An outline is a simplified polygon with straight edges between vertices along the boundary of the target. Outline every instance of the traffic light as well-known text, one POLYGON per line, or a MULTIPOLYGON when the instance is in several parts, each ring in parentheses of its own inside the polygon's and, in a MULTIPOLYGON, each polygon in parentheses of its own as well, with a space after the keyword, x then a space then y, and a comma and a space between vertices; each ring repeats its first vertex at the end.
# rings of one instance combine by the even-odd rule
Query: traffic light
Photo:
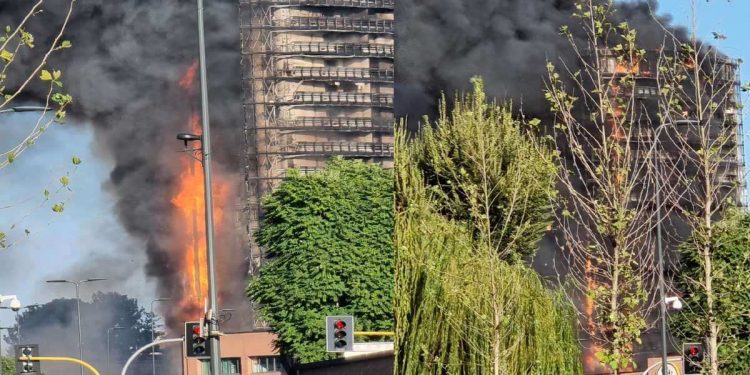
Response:
POLYGON ((203 326, 202 322, 185 322, 185 346, 186 344, 185 352, 187 357, 210 357, 210 347, 206 331, 203 326))
POLYGON ((702 344, 696 343, 683 343, 683 371, 685 375, 701 375, 702 366, 704 359, 704 349, 702 344))
POLYGON ((340 352, 353 351, 354 327, 354 318, 351 316, 326 316, 326 348, 327 352, 340 352))
POLYGON ((39 349, 38 345, 26 344, 15 346, 16 370, 17 374, 39 374, 40 370, 39 361, 29 359, 32 357, 39 357, 39 349))

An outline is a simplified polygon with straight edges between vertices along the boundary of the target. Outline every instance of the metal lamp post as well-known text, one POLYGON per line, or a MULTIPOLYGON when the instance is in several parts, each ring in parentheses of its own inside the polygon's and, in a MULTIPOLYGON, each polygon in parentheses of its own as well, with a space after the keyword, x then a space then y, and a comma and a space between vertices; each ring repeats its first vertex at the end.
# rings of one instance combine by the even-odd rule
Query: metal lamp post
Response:
MULTIPOLYGON (((653 154, 653 159, 655 171, 655 192, 657 224, 657 243, 659 283, 660 303, 661 336, 662 346, 662 359, 661 363, 663 369, 667 369, 668 364, 667 339, 667 304, 673 301, 671 296, 668 300, 666 296, 664 276, 664 252, 662 242, 662 228, 661 224, 662 218, 661 201, 660 188, 661 190, 660 179, 660 173, 657 152, 657 144, 659 144, 658 138, 662 130, 668 126, 673 126, 673 123, 665 123, 654 129, 654 136, 651 151, 653 154)), ((690 124, 698 122, 694 120, 679 121, 690 124)), ((676 302, 679 303, 679 298, 676 302)))
POLYGON ((123 327, 122 327, 117 324, 116 325, 112 327, 107 329, 107 350, 106 367, 106 371, 107 375, 110 375, 110 333, 114 330, 120 330, 125 328, 123 327))
POLYGON ((204 11, 203 0, 196 0, 198 15, 198 32, 201 93, 202 134, 198 135, 182 133, 177 135, 177 139, 184 141, 186 146, 188 142, 201 141, 201 160, 203 168, 204 182, 205 215, 209 300, 208 312, 206 318, 208 322, 210 353, 210 366, 212 375, 219 375, 221 370, 221 360, 217 313, 218 309, 215 270, 215 262, 213 238, 213 205, 212 201, 211 154, 210 121, 207 82, 204 25, 204 11))
MULTIPOLYGON (((79 353, 79 359, 83 361, 82 333, 81 319, 80 300, 80 293, 79 295, 80 284, 91 282, 107 280, 104 278, 90 278, 83 280, 79 281, 59 280, 48 280, 47 283, 66 283, 75 285, 76 297, 77 311, 78 331, 79 353)), ((84 373, 84 369, 85 368, 81 367, 81 375, 85 374, 84 373)))
MULTIPOLYGON (((150 308, 150 312, 152 320, 151 321, 151 341, 153 342, 155 339, 155 327, 154 320, 155 322, 154 313, 154 303, 159 302, 170 301, 170 298, 158 298, 151 301, 150 308)), ((151 347, 152 365, 152 375, 156 375, 155 366, 155 347, 151 347)))
MULTIPOLYGON (((16 322, 17 326, 14 328, 16 328, 16 332, 18 336, 19 343, 22 343, 21 327, 19 313, 20 315, 20 310, 24 310, 35 307, 42 306, 39 304, 30 304, 32 305, 25 306, 20 309, 15 311, 16 317, 16 322)), ((0 309, 11 309, 8 307, 0 307, 0 309)))

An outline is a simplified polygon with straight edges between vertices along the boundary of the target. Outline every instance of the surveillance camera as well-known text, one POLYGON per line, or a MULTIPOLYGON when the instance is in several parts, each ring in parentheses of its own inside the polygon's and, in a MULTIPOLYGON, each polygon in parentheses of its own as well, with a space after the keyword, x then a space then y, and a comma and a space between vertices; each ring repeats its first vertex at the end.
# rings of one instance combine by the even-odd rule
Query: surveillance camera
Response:
POLYGON ((20 310, 22 306, 20 301, 18 299, 14 299, 10 301, 10 309, 15 312, 19 311, 20 310))

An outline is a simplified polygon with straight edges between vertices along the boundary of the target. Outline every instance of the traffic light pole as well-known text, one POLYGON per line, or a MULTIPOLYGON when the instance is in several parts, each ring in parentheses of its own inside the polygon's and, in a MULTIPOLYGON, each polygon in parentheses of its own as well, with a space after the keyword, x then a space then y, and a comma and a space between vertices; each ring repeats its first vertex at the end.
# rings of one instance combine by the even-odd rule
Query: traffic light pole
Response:
POLYGON ((220 361, 221 355, 216 313, 218 309, 215 272, 213 233, 213 219, 211 179, 211 147, 209 111, 207 84, 204 24, 204 13, 203 0, 197 0, 198 18, 199 56, 201 92, 202 128, 201 143, 204 179, 206 236, 208 271, 209 293, 209 317, 207 315, 209 335, 209 344, 211 348, 210 359, 211 375, 220 375, 220 361))

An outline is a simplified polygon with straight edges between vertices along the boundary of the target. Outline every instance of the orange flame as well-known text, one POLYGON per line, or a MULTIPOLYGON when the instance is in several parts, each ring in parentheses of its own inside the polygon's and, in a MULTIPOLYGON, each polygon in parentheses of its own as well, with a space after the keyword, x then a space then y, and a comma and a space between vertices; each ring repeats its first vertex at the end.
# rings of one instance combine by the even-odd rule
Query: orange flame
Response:
MULTIPOLYGON (((195 319, 202 312, 208 297, 208 285, 205 216, 205 204, 203 171, 199 162, 185 155, 181 160, 181 173, 178 180, 177 193, 172 197, 171 202, 178 210, 173 220, 175 229, 183 231, 178 237, 181 251, 182 295, 179 299, 180 315, 186 320, 195 319)), ((221 226, 224 215, 223 208, 228 200, 228 182, 218 175, 213 179, 214 217, 214 227, 221 226)), ((198 62, 194 62, 187 70, 179 82, 180 87, 189 91, 194 84, 198 62)), ((200 135, 200 116, 196 113, 191 113, 189 124, 192 133, 200 135)))

